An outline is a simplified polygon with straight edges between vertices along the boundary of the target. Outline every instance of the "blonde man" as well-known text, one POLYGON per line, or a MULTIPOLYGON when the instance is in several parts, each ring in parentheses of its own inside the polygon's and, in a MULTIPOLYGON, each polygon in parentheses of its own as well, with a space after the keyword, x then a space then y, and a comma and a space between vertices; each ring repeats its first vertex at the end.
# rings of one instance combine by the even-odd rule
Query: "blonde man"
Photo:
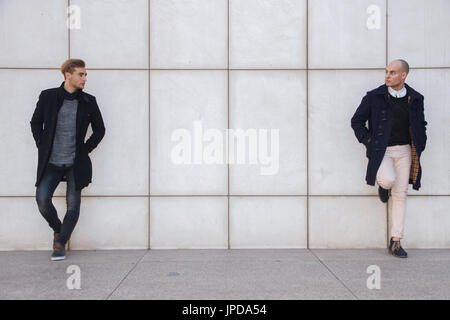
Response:
POLYGON ((62 64, 61 71, 64 76, 64 81, 60 87, 45 90, 41 92, 31 120, 31 130, 38 149, 38 160, 36 184, 36 201, 40 212, 54 232, 53 251, 51 258, 54 261, 66 259, 65 246, 71 235, 79 218, 81 198, 81 190, 91 182, 92 176, 92 164, 88 154, 97 147, 104 136, 105 128, 100 110, 94 96, 83 92, 86 81, 87 74, 84 61, 77 59, 69 59, 62 64), (56 188, 61 181, 67 181, 67 189, 66 196, 67 210, 62 223, 58 217, 57 212, 51 201, 56 188), (89 125, 91 125, 93 133, 85 142, 86 133, 89 125))

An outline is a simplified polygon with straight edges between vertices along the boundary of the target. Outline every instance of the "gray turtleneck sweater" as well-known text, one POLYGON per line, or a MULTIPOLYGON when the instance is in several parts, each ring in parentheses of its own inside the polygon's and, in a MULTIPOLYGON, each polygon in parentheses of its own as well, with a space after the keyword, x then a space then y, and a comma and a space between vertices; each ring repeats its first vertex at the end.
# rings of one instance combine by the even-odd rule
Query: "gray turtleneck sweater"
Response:
POLYGON ((64 100, 61 108, 58 114, 56 129, 52 150, 49 162, 54 165, 60 166, 64 165, 69 166, 73 165, 75 157, 76 147, 76 117, 78 105, 77 94, 76 92, 71 94, 64 90, 64 100))

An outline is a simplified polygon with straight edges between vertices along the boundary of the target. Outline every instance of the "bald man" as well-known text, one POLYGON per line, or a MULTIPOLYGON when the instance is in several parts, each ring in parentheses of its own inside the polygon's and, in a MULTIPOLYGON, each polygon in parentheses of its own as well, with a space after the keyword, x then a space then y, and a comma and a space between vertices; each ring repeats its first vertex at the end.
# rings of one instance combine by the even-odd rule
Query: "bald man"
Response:
POLYGON ((392 196, 392 223, 390 233, 389 253, 396 257, 407 258, 407 254, 400 244, 404 231, 404 223, 408 185, 412 184, 413 190, 419 190, 422 171, 420 163, 420 156, 426 145, 426 122, 424 116, 423 96, 405 83, 406 78, 409 72, 409 66, 406 61, 399 59, 391 62, 385 69, 385 84, 366 93, 351 120, 351 126, 359 142, 365 145, 368 162, 366 177, 367 184, 375 186, 375 180, 379 186, 378 193, 380 200, 385 204, 392 196))

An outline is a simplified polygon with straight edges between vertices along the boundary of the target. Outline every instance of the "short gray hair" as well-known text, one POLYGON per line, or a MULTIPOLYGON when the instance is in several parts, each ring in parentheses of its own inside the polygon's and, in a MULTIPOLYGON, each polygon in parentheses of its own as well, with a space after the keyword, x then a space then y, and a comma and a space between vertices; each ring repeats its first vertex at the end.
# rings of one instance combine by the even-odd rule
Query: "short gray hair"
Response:
POLYGON ((398 59, 396 60, 400 62, 403 69, 406 73, 409 73, 409 64, 404 60, 402 59, 398 59))

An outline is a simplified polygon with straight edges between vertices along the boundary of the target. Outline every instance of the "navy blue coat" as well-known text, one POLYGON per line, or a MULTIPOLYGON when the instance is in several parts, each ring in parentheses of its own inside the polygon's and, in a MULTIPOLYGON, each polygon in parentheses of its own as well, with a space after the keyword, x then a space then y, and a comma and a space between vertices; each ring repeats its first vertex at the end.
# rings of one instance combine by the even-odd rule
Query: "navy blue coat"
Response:
MULTIPOLYGON (((98 145, 104 136, 105 132, 105 128, 100 111, 94 96, 81 91, 77 98, 78 100, 78 107, 76 117, 76 153, 74 163, 74 173, 76 189, 80 190, 85 187, 91 182, 92 176, 92 163, 88 154, 98 145), (93 133, 85 143, 84 140, 90 123, 93 133)), ((53 88, 42 91, 40 95, 30 123, 33 136, 38 148, 38 162, 36 183, 35 186, 38 186, 42 178, 51 154, 56 128, 58 113, 62 106, 64 100, 63 95, 63 82, 59 88, 53 88)))
MULTIPOLYGON (((393 112, 389 105, 390 96, 386 84, 366 93, 351 120, 351 126, 358 141, 364 144, 366 148, 366 155, 369 161, 367 166, 366 179, 367 184, 371 185, 375 185, 376 175, 385 153, 389 141, 393 120, 393 112), (368 121, 368 126, 365 125, 368 121)), ((409 101, 408 106, 412 144, 412 150, 415 147, 418 163, 418 172, 414 180, 411 175, 409 183, 413 185, 413 189, 419 190, 422 173, 422 168, 420 164, 420 157, 426 145, 426 127, 427 123, 424 117, 424 111, 423 96, 412 88, 405 84, 409 101)))

